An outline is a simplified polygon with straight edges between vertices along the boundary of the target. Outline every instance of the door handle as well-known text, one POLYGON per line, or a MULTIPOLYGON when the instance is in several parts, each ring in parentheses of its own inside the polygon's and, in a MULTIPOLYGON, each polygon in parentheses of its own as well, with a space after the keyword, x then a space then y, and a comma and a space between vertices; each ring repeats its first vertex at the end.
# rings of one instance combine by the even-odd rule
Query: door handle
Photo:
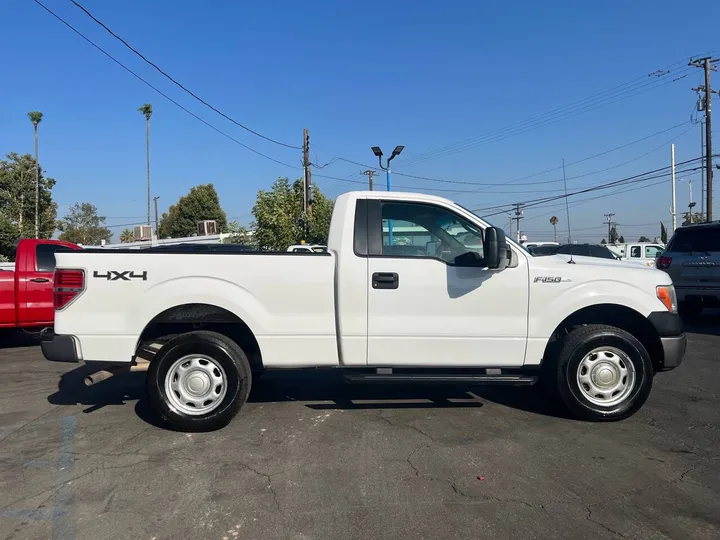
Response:
POLYGON ((399 285, 399 277, 397 273, 381 272, 377 272, 372 274, 372 287, 375 289, 398 289, 399 285))
POLYGON ((28 281, 30 281, 34 283, 45 283, 50 281, 50 279, 48 278, 43 278, 39 277, 37 278, 33 278, 28 281))

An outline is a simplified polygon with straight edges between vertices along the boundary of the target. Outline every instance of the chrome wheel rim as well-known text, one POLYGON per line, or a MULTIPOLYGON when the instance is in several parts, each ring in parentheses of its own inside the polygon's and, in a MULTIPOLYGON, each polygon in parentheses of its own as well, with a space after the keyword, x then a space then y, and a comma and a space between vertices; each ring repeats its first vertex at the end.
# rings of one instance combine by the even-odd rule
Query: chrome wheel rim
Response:
POLYGON ((622 403, 631 393, 635 385, 636 373, 634 365, 627 354, 620 350, 612 347, 599 347, 588 353, 579 363, 577 371, 577 383, 584 398, 596 405, 610 407, 622 403))
POLYGON ((227 392, 227 376, 222 366, 210 356, 194 354, 185 356, 175 361, 168 370, 165 380, 165 392, 170 405, 176 410, 188 415, 195 416, 206 414, 216 409, 221 403, 227 392))

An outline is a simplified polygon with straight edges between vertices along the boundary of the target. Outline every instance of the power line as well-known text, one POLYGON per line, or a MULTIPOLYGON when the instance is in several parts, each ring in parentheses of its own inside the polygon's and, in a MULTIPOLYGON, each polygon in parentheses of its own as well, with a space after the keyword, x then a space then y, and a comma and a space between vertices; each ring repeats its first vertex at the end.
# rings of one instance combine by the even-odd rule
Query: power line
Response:
MULTIPOLYGON (((531 200, 524 203, 525 207, 535 206, 576 195, 609 188, 620 185, 642 182, 652 179, 668 176, 670 171, 659 174, 655 174, 670 168, 672 166, 666 166, 661 168, 610 182, 590 187, 567 194, 531 200)), ((505 209, 517 203, 509 203, 507 204, 475 209, 474 212, 503 208, 505 209)), ((676 164, 679 165, 684 165, 702 158, 695 158, 676 164)), ((679 172, 681 173, 690 172, 696 169, 690 168, 679 172)), ((506 212, 508 210, 503 210, 489 215, 495 215, 506 212)))
MULTIPOLYGON (((210 109, 241 128, 261 138, 278 145, 288 148, 297 149, 301 149, 301 147, 284 143, 266 136, 254 130, 235 120, 215 107, 187 88, 175 79, 122 38, 105 24, 93 15, 90 11, 74 0, 70 0, 73 4, 81 10, 96 23, 103 28, 126 47, 159 72, 177 86, 210 109)), ((36 0, 37 3, 41 3, 36 0)))
MULTIPOLYGON (((404 163, 404 167, 415 165, 428 160, 446 156, 478 146, 488 144, 566 119, 615 103, 679 80, 680 76, 658 84, 654 80, 647 83, 647 77, 667 78, 672 72, 671 68, 685 62, 681 60, 654 72, 605 91, 574 102, 528 119, 455 143, 419 154, 404 163), (603 94, 613 94, 604 97, 597 101, 603 94), (620 99, 614 99, 622 96, 627 96, 620 99), (530 127, 523 127, 528 123, 530 127), (622 92, 615 92, 622 89, 622 92)), ((678 75, 686 74, 692 71, 686 66, 679 71, 678 75)))
MULTIPOLYGON (((400 176, 428 181, 466 185, 491 186, 498 187, 513 184, 517 186, 532 185, 538 185, 563 182, 562 179, 533 182, 519 183, 515 183, 521 180, 531 178, 561 169, 563 167, 559 166, 508 181, 499 183, 484 183, 464 181, 449 180, 445 179, 428 177, 397 172, 393 172, 396 176, 400 176)), ((576 165, 590 160, 628 147, 688 124, 687 120, 679 124, 614 148, 594 154, 567 164, 566 166, 576 165)), ((617 168, 638 160, 666 146, 669 142, 663 142, 662 144, 645 153, 625 162, 603 169, 580 175, 573 176, 566 178, 569 180, 586 177, 617 168)), ((670 142, 677 139, 692 129, 692 126, 677 136, 673 137, 670 142)))
POLYGON ((129 73, 152 89, 160 95, 200 122, 237 144, 250 151, 264 158, 284 166, 295 169, 301 169, 301 167, 291 165, 278 160, 260 152, 248 146, 211 124, 188 109, 160 90, 114 57, 79 31, 66 21, 38 0, 32 0, 37 4, 87 42, 129 73))

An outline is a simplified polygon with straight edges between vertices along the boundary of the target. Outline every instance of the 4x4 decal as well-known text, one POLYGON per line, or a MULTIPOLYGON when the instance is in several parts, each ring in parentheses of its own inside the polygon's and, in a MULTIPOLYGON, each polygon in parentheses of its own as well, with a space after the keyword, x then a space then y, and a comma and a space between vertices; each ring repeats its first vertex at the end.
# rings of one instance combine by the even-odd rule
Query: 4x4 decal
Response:
POLYGON ((105 279, 109 281, 113 281, 120 280, 129 281, 133 279, 140 279, 146 282, 147 278, 147 271, 143 271, 142 273, 137 273, 134 271, 108 271, 104 273, 101 273, 97 271, 93 271, 93 278, 105 279))

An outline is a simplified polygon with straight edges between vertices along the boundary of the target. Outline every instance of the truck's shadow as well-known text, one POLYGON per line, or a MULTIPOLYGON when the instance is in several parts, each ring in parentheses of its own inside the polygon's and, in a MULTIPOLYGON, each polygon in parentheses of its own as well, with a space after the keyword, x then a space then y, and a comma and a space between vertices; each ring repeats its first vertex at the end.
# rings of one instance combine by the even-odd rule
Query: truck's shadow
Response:
MULTIPOLYGON (((312 371, 290 371, 268 372, 255 381, 248 403, 259 403, 298 402, 313 410, 328 410, 480 408, 485 401, 541 415, 566 418, 565 411, 536 388, 496 387, 422 386, 401 384, 365 385, 350 385, 345 383, 340 373, 327 370, 312 371)), ((85 386, 84 377, 97 369, 82 365, 64 374, 60 380, 58 391, 47 397, 49 402, 56 405, 87 405, 83 413, 90 413, 105 406, 120 405, 137 400, 135 411, 141 419, 158 427, 166 428, 163 422, 152 413, 148 405, 145 390, 145 373, 121 374, 90 387, 85 386)))

